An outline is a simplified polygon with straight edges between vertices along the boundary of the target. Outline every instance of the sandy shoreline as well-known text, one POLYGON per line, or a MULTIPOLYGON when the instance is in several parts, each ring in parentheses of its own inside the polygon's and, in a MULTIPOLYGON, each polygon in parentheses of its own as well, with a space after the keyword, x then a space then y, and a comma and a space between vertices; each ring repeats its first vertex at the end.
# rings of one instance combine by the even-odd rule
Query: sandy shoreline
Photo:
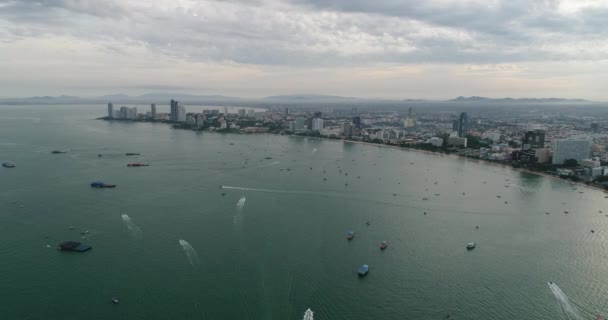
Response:
POLYGON ((482 164, 500 167, 515 171, 523 172, 557 180, 567 183, 603 192, 608 194, 608 190, 580 182, 576 182, 561 178, 558 176, 548 174, 541 172, 534 171, 518 168, 514 168, 508 165, 500 163, 488 161, 481 159, 472 158, 461 156, 457 154, 447 154, 424 150, 383 144, 378 144, 361 141, 342 140, 321 138, 317 137, 306 137, 321 140, 327 140, 340 141, 344 143, 354 143, 366 145, 379 147, 392 148, 407 151, 421 152, 426 154, 438 156, 444 156, 462 159, 482 164))

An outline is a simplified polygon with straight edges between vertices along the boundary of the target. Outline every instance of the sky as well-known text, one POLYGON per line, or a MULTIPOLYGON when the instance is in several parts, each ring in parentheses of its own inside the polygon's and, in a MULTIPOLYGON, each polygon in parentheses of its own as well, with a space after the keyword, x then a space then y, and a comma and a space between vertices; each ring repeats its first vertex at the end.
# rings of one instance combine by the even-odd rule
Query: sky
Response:
POLYGON ((323 94, 370 98, 407 99, 446 99, 458 96, 583 98, 608 102, 608 0, 282 0, 226 0, 222 1, 186 0, 0 0, 0 97, 21 97, 39 95, 58 95, 95 96, 120 93, 135 95, 152 92, 176 92, 196 94, 217 94, 250 98, 287 94, 323 94))

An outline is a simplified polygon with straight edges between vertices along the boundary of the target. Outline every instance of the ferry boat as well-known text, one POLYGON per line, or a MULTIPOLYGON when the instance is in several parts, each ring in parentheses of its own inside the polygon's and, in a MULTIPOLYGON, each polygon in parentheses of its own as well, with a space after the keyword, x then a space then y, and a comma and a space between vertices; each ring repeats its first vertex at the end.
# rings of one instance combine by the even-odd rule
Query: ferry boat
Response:
POLYGON ((366 276, 369 271, 369 266, 367 264, 363 264, 359 269, 358 271, 358 275, 361 277, 366 276))

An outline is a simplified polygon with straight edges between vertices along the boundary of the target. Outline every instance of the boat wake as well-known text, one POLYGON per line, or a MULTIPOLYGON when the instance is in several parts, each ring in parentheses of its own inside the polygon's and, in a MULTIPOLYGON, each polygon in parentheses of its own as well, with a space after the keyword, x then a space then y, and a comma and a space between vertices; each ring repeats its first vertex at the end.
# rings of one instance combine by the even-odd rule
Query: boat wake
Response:
POLYGON ((179 243, 182 247, 188 259, 189 263, 193 266, 198 265, 200 262, 198 255, 195 249, 186 241, 180 238, 179 243))
POLYGON ((236 204, 237 209, 242 209, 245 205, 246 201, 246 197, 244 196, 242 196, 236 204))
POLYGON ((549 282, 548 285, 551 291, 556 298, 561 308, 565 314, 568 319, 573 320, 577 320, 582 319, 578 311, 568 298, 563 292, 555 283, 549 282))
POLYGON ((310 309, 311 308, 307 309, 304 315, 303 320, 314 320, 313 315, 314 314, 312 310, 310 309))
POLYGON ((133 237, 137 239, 142 239, 143 235, 142 229, 138 227, 127 214, 122 214, 122 219, 124 223, 133 237))
POLYGON ((312 152, 313 154, 317 152, 317 148, 314 148, 312 152))

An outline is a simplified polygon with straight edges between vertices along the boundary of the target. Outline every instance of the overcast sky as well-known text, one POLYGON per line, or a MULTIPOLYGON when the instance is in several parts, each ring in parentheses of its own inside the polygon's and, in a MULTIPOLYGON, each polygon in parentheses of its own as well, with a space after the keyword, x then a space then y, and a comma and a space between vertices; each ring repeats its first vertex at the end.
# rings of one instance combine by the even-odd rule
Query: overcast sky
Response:
POLYGON ((256 97, 279 94, 310 93, 365 97, 442 99, 462 95, 583 98, 608 101, 608 0, 283 0, 238 0, 216 1, 185 0, 0 0, 0 97, 63 94, 89 96, 115 93, 138 94, 150 92, 176 92, 256 97))

